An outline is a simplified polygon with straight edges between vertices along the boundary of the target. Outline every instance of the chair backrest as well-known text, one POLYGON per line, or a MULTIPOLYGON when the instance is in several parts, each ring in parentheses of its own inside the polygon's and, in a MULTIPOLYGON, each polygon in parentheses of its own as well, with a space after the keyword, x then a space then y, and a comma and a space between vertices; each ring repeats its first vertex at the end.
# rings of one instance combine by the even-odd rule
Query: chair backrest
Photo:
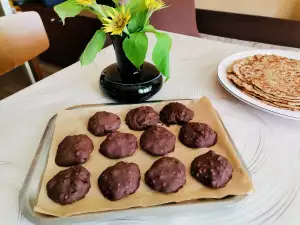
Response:
POLYGON ((34 12, 25 12, 23 13, 19 13, 12 15, 0 17, 0 75, 1 75, 17 67, 34 58, 46 50, 49 46, 49 41, 44 27, 41 19, 38 13, 34 12))
POLYGON ((168 6, 167 8, 154 12, 153 16, 151 17, 151 21, 155 28, 175 33, 198 37, 200 36, 197 27, 196 19, 196 15, 195 0, 163 0, 168 6))

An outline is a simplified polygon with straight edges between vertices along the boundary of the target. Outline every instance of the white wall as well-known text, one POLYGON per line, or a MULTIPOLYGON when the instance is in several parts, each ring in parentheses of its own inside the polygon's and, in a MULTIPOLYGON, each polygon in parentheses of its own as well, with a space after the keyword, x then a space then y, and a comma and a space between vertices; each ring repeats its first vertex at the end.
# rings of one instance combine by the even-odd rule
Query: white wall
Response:
POLYGON ((214 10, 219 11, 232 12, 246 14, 263 16, 279 18, 285 19, 289 19, 300 20, 300 0, 195 0, 196 6, 197 8, 202 9, 214 10))

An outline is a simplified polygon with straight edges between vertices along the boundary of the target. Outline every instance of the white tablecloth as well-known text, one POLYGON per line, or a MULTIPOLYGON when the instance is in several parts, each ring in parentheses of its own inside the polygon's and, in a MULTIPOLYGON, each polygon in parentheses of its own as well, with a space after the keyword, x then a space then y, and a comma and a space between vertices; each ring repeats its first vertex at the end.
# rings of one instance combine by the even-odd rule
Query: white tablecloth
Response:
MULTIPOLYGON (((209 97, 219 112, 249 168, 252 174, 256 192, 235 206, 193 214, 176 215, 166 218, 146 218, 147 222, 141 224, 228 224, 255 224, 300 225, 300 196, 299 192, 300 184, 300 123, 274 116, 250 107, 240 102, 227 93, 217 81, 217 67, 223 58, 235 52, 247 50, 246 47, 172 34, 173 46, 171 53, 171 79, 165 84, 160 92, 151 100, 166 99, 199 98, 204 95, 209 97)), ((60 110, 76 104, 83 104, 111 102, 99 91, 98 84, 99 76, 102 69, 115 61, 114 51, 111 46, 101 52, 94 63, 83 68, 77 63, 0 102, 0 211, 0 224, 6 225, 23 224, 31 224, 22 216, 18 206, 18 195, 44 130, 50 118, 60 110)), ((154 45, 154 38, 150 37, 150 46, 154 45)), ((135 225, 131 221, 129 225, 135 225)))

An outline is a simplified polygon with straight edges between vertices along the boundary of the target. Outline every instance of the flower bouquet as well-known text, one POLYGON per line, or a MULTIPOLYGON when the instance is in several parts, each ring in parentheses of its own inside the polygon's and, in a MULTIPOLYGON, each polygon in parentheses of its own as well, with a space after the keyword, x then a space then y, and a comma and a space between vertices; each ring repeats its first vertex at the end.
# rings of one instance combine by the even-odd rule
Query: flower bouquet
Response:
POLYGON ((162 0, 126 0, 128 1, 113 0, 115 7, 97 4, 96 0, 67 0, 67 1, 55 6, 54 9, 64 23, 66 17, 73 17, 77 15, 83 10, 87 10, 95 14, 102 23, 102 27, 97 31, 87 45, 80 58, 81 65, 83 66, 93 62, 98 52, 103 48, 107 34, 111 37, 116 53, 118 70, 124 75, 129 76, 142 72, 145 66, 145 60, 148 49, 148 39, 146 33, 153 33, 156 37, 157 41, 152 52, 152 59, 157 69, 167 80, 169 77, 169 54, 172 44, 171 38, 165 33, 157 31, 150 23, 150 18, 154 12, 167 7, 162 0))

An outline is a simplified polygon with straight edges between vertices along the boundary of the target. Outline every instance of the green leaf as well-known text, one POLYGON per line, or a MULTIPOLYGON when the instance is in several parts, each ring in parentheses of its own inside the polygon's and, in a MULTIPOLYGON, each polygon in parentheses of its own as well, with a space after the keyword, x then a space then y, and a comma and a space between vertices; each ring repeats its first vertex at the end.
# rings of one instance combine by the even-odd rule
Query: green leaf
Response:
POLYGON ((128 3, 127 1, 126 7, 130 9, 131 14, 134 15, 140 12, 142 12, 146 10, 147 8, 145 2, 145 0, 128 0, 128 3))
POLYGON ((151 25, 147 25, 143 30, 144 32, 148 32, 155 33, 157 32, 155 28, 151 25))
POLYGON ((137 32, 139 33, 134 33, 129 36, 131 37, 126 37, 126 38, 123 42, 123 49, 128 59, 139 69, 142 64, 143 64, 145 60, 148 47, 148 39, 145 33, 137 32))
POLYGON ((105 42, 106 36, 105 32, 102 30, 98 30, 94 35, 86 47, 82 54, 80 58, 81 65, 84 66, 89 64, 94 61, 95 58, 97 54, 103 47, 105 42))
POLYGON ((101 5, 103 8, 105 12, 106 15, 108 11, 110 13, 113 14, 114 14, 114 8, 109 6, 103 5, 101 5))
POLYGON ((168 80, 170 75, 169 66, 169 56, 170 50, 172 46, 172 40, 167 34, 158 32, 155 32, 157 40, 156 44, 153 50, 152 57, 152 59, 154 63, 157 68, 166 78, 166 80, 168 80))
POLYGON ((119 0, 112 0, 115 4, 117 7, 119 4, 119 0))
POLYGON ((138 32, 144 29, 145 21, 147 17, 147 11, 142 11, 144 12, 140 12, 136 14, 136 15, 132 17, 128 25, 128 30, 131 34, 132 33, 138 32))
POLYGON ((55 6, 54 7, 54 11, 58 14, 64 25, 65 23, 65 18, 71 17, 75 17, 77 15, 82 11, 83 7, 77 4, 76 4, 75 0, 69 0, 55 6))

